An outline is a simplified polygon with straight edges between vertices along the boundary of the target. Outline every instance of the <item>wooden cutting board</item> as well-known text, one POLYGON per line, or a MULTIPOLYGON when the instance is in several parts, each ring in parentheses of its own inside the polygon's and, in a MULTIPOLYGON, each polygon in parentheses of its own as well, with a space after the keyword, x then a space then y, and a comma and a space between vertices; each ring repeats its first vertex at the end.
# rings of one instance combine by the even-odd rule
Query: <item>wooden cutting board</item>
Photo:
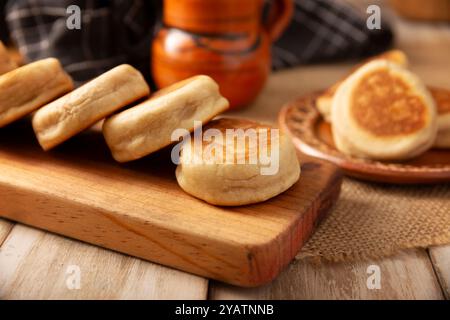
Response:
POLYGON ((318 222, 326 213, 338 197, 342 178, 335 166, 308 158, 302 159, 302 177, 296 185, 282 195, 261 204, 229 208, 212 206, 188 195, 178 187, 174 174, 175 167, 170 163, 169 149, 130 164, 120 165, 112 159, 99 131, 93 130, 84 133, 51 152, 45 153, 38 146, 28 120, 0 130, 0 216, 26 224, 206 277, 241 286, 256 286, 273 280, 294 257, 313 231, 318 222))

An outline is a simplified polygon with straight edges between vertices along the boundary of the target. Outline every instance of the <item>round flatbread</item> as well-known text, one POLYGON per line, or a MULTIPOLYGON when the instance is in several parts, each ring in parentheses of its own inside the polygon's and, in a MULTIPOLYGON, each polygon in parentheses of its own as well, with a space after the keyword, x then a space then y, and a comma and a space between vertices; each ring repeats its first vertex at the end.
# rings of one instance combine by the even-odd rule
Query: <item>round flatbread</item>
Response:
POLYGON ((9 72, 0 76, 0 127, 7 125, 31 113, 42 106, 68 92, 73 89, 73 83, 69 75, 65 73, 59 61, 53 58, 48 58, 24 66, 9 72))
POLYGON ((112 116, 104 122, 103 131, 105 138, 114 158, 120 162, 125 162, 139 159, 171 144, 173 132, 178 129, 184 129, 190 132, 193 131, 196 122, 203 124, 209 121, 217 115, 228 109, 229 105, 228 101, 220 94, 218 84, 208 76, 199 75, 177 83, 161 90, 152 95, 149 99, 134 107, 112 116))
POLYGON ((289 136, 270 126, 246 120, 224 118, 210 122, 203 130, 202 140, 199 145, 193 138, 183 145, 179 164, 176 170, 177 181, 183 190, 196 197, 214 205, 233 206, 250 204, 264 201, 276 196, 285 191, 298 181, 300 174, 300 167, 294 145, 289 136))
POLYGON ((428 149, 434 142, 437 131, 437 114, 436 105, 431 95, 418 78, 407 70, 387 61, 379 60, 370 63, 360 69, 345 81, 339 88, 333 101, 332 112, 333 135, 338 149, 345 153, 356 156, 380 160, 401 160, 414 157, 428 149))
POLYGON ((59 99, 54 101, 37 111, 33 118, 33 127, 39 142, 44 150, 49 150, 88 128, 100 120, 129 104, 148 95, 150 90, 145 80, 139 71, 129 65, 120 65, 105 73, 59 99))
MULTIPOLYGON (((347 75, 345 78, 339 81, 329 88, 323 93, 317 97, 316 101, 316 105, 323 118, 328 122, 332 121, 331 120, 331 116, 332 104, 334 96, 339 87, 350 75, 347 75)), ((371 58, 356 67, 353 71, 354 72, 368 63, 378 60, 386 60, 393 63, 403 67, 407 67, 409 63, 407 57, 403 51, 397 50, 391 50, 371 58)))

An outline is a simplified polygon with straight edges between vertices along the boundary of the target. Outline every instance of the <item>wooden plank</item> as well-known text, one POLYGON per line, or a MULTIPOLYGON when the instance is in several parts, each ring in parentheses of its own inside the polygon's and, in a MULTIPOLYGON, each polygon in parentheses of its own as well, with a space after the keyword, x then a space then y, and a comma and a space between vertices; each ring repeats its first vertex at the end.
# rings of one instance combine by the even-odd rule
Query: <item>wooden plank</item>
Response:
MULTIPOLYGON (((299 68, 276 73, 272 75, 266 88, 254 104, 245 110, 232 112, 233 116, 246 116, 267 121, 275 121, 279 109, 282 105, 295 97, 311 91, 323 88, 333 83, 350 70, 351 64, 345 65, 315 66, 303 66, 299 68)), ((449 38, 443 26, 430 27, 427 23, 412 23, 403 20, 394 22, 399 48, 405 49, 410 56, 413 64, 413 69, 423 77, 428 84, 449 87, 450 83, 447 69, 443 67, 448 62, 449 38), (422 27, 430 30, 426 32, 418 29, 422 27)), ((349 284, 340 279, 349 276, 353 285, 355 273, 365 275, 365 268, 354 264, 343 266, 316 267, 311 264, 306 271, 291 272, 303 264, 298 262, 282 275, 283 281, 270 285, 272 294, 265 294, 269 296, 283 296, 283 291, 289 292, 289 296, 294 292, 300 292, 295 296, 309 298, 332 296, 342 299, 336 289, 337 283, 333 281, 336 276, 338 283, 345 285, 345 292, 350 291, 352 296, 356 298, 368 296, 362 278, 360 288, 347 289, 349 284), (304 282, 296 278, 298 274, 302 274, 304 282), (292 274, 292 280, 287 277, 285 273, 292 274)), ((435 280, 426 270, 424 278, 420 279, 423 269, 427 264, 425 259, 417 258, 418 254, 422 258, 422 253, 414 252, 412 258, 408 259, 396 257, 379 263, 384 273, 386 269, 385 264, 389 265, 388 271, 393 269, 393 265, 402 266, 401 279, 394 282, 394 288, 385 294, 376 292, 371 294, 377 297, 416 297, 423 296, 422 288, 435 294, 426 294, 427 297, 435 296, 439 298, 439 294, 433 284, 435 280), (409 279, 417 284, 413 285, 407 283, 409 279), (415 261, 419 259, 418 266, 414 267, 415 261), (407 292, 411 290, 417 290, 417 292, 407 292)), ((104 262, 103 253, 89 259, 92 265, 101 266, 104 262)), ((180 281, 170 287, 166 286, 168 291, 177 291, 182 282, 180 281)), ((28 279, 26 273, 34 273, 32 269, 23 269, 24 278, 28 279)), ((44 276, 40 281, 52 282, 53 278, 44 276)), ((385 5, 383 5, 383 17, 387 17, 385 5)), ((395 279, 399 272, 395 272, 389 277, 395 279)), ((245 297, 249 297, 249 290, 243 290, 245 297)), ((44 248, 52 248, 50 240, 44 248)), ((365 1, 370 5, 378 2, 365 1)), ((233 287, 232 293, 238 290, 233 287)), ((124 289, 117 289, 123 292, 124 289)))
POLYGON ((2 219, 0 219, 0 246, 6 238, 12 229, 14 224, 12 222, 2 219))
POLYGON ((425 250, 419 249, 401 253, 391 258, 384 259, 379 262, 326 264, 319 265, 300 261, 293 264, 272 283, 260 288, 244 289, 214 282, 210 282, 210 299, 226 299, 443 299, 442 293, 425 250), (367 270, 369 265, 378 265, 380 269, 380 289, 368 289, 367 284, 368 275, 367 270))
MULTIPOLYGON (((349 296, 355 299, 370 298, 414 298, 418 297, 433 298, 443 298, 429 267, 429 259, 420 251, 413 251, 412 256, 408 258, 409 252, 401 253, 393 258, 386 258, 378 263, 393 280, 399 273, 396 268, 404 269, 397 281, 393 281, 392 288, 375 292, 367 290, 362 278, 359 282, 352 278, 355 272, 365 274, 364 265, 350 263, 337 266, 316 266, 298 262, 281 275, 277 281, 263 288, 247 290, 243 290, 230 286, 212 283, 210 296, 216 298, 292 298, 315 299, 324 298, 343 299, 349 296), (337 288, 339 284, 343 286, 342 296, 337 288), (344 280, 351 277, 351 286, 344 280), (427 291, 420 291, 425 287, 427 291)), ((450 53, 450 29, 442 24, 415 23, 399 18, 392 13, 386 1, 368 1, 352 0, 365 11, 370 4, 381 4, 383 18, 389 19, 396 34, 396 47, 405 51, 410 58, 411 69, 421 77, 426 84, 450 89, 450 79, 447 66, 450 53)), ((325 88, 334 83, 351 70, 352 63, 330 65, 304 66, 272 74, 264 91, 250 107, 241 111, 233 111, 231 115, 260 119, 266 121, 274 121, 282 105, 296 97, 325 88)), ((445 261, 441 256, 435 260, 445 261)), ((449 265, 441 262, 444 267, 449 265)), ((447 271, 445 278, 449 279, 447 271)))
POLYGON ((450 300, 450 244, 446 245, 432 247, 428 248, 429 252, 433 266, 442 289, 446 298, 446 299, 450 300))
POLYGON ((75 138, 53 152, 44 153, 35 143, 32 131, 27 122, 1 129, 0 142, 0 202, 1 214, 10 219, 47 230, 196 274, 243 286, 253 286, 270 281, 290 262, 311 233, 318 219, 323 216, 336 199, 340 190, 341 177, 334 166, 327 163, 304 163, 301 180, 285 193, 261 204, 229 208, 213 206, 185 194, 177 184, 169 155, 164 152, 127 165, 119 165, 112 160, 100 132, 92 130, 75 138))
POLYGON ((17 225, 1 248, 0 253, 0 299, 184 299, 205 299, 207 291, 207 280, 158 265, 83 243, 75 241, 21 225, 17 225), (80 289, 77 289, 77 274, 80 270, 80 289))

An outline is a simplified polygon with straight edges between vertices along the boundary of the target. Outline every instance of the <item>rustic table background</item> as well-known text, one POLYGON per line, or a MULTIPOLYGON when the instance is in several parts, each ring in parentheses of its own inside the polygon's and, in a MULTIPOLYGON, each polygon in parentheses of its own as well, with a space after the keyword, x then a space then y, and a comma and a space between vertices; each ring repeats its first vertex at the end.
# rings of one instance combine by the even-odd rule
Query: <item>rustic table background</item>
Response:
MULTIPOLYGON (((346 263, 316 265, 296 260, 272 283, 256 289, 243 289, 220 283, 100 248, 12 222, 0 219, 0 299, 446 299, 450 299, 450 245, 423 249, 409 250, 385 259, 360 263, 346 263), (367 266, 377 264, 381 271, 381 290, 371 290, 367 288, 367 266), (68 266, 79 266, 81 273, 81 289, 72 291, 66 286, 68 266)), ((428 84, 450 88, 450 25, 442 23, 427 24, 410 22, 398 18, 388 10, 382 9, 384 17, 390 18, 397 37, 396 47, 403 50, 410 56, 412 67, 428 84)), ((280 107, 285 103, 304 93, 326 87, 350 70, 351 64, 307 66, 272 74, 264 91, 255 103, 247 109, 232 114, 275 122, 280 107)))

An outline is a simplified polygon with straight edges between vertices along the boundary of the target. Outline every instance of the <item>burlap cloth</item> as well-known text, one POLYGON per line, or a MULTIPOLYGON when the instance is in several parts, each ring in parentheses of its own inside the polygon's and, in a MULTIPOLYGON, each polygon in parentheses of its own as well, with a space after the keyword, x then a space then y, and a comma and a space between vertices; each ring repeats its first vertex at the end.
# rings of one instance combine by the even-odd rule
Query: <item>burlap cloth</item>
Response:
POLYGON ((431 246, 450 243, 450 184, 446 184, 430 186, 399 186, 368 183, 345 178, 342 187, 341 196, 332 212, 323 221, 297 257, 299 259, 309 258, 318 261, 349 261, 375 259, 391 255, 403 249, 431 246))

